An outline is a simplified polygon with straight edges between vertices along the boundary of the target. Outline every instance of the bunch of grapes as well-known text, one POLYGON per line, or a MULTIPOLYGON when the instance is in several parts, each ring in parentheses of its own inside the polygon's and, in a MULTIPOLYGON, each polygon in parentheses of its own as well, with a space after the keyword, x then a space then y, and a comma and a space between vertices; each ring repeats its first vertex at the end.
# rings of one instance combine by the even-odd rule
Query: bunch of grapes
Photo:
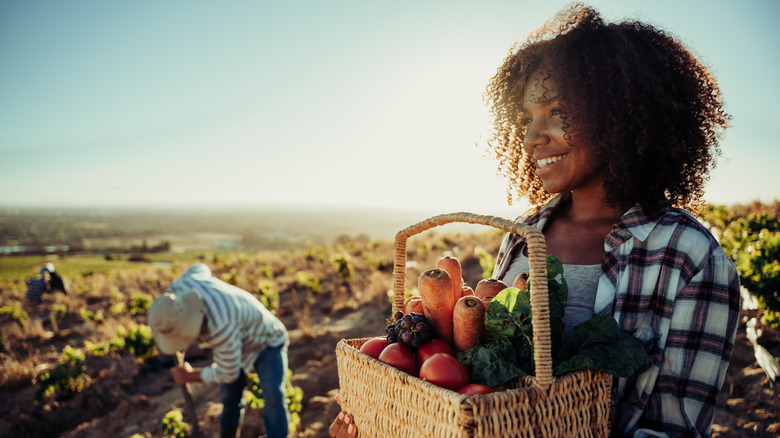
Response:
POLYGON ((386 327, 387 339, 389 343, 401 342, 412 347, 416 348, 428 341, 433 337, 432 328, 428 318, 422 314, 414 313, 405 314, 401 311, 397 311, 394 316, 395 322, 390 324, 386 327))

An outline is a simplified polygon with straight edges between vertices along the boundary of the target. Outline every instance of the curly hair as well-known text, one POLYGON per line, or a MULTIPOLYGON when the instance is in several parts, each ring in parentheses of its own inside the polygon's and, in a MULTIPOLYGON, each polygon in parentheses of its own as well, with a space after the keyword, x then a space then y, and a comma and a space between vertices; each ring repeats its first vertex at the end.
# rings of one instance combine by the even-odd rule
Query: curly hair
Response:
POLYGON ((565 137, 569 142, 575 135, 593 148, 598 170, 605 175, 604 187, 609 205, 630 206, 637 203, 652 217, 668 204, 696 210, 703 204, 703 188, 715 163, 714 158, 720 154, 719 140, 731 117, 724 112, 720 91, 714 79, 688 48, 673 36, 650 25, 639 22, 606 23, 594 9, 576 3, 564 8, 542 27, 531 33, 523 43, 515 44, 489 84, 485 96, 493 121, 493 131, 487 146, 499 161, 498 172, 508 180, 507 192, 509 204, 515 198, 526 198, 532 205, 539 206, 551 198, 536 173, 536 163, 523 149, 525 133, 523 104, 526 82, 537 69, 546 72, 558 85, 565 137))

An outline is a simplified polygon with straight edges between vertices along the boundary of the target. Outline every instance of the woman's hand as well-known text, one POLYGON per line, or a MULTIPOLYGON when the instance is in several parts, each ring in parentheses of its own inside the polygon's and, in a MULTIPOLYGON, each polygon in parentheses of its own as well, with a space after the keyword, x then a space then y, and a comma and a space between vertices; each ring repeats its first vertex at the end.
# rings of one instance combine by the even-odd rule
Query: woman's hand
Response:
MULTIPOLYGON (((329 436, 332 438, 353 438, 357 437, 357 429, 354 424, 352 416, 342 411, 332 423, 329 429, 329 436)), ((340 405, 340 393, 335 396, 336 402, 340 405)))
POLYGON ((329 436, 332 438, 357 438, 357 429, 355 426, 351 415, 340 412, 336 419, 334 420, 329 429, 329 436))

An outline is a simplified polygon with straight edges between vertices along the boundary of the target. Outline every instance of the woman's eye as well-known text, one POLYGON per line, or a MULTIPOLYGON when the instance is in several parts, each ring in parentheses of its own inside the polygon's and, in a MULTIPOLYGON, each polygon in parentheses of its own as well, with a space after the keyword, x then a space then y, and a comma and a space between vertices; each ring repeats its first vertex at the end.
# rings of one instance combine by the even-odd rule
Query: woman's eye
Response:
POLYGON ((562 110, 559 108, 553 108, 550 113, 551 117, 560 116, 562 115, 562 110))

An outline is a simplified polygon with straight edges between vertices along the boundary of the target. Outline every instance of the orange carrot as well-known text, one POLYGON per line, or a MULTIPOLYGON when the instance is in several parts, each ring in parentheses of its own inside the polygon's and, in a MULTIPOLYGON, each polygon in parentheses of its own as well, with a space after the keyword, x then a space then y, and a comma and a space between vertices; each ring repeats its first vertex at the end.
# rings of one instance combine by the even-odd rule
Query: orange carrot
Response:
POLYGON ((479 281, 476 287, 475 291, 475 295, 481 299, 487 296, 495 296, 502 290, 507 288, 506 284, 502 281, 494 278, 487 278, 479 281))
POLYGON ((462 268, 458 259, 451 256, 446 256, 439 259, 436 266, 437 268, 444 269, 449 275, 452 282, 453 293, 454 301, 457 301, 461 295, 461 289, 463 284, 462 275, 462 268))
POLYGON ((475 294, 473 289, 469 286, 465 284, 462 284, 460 296, 461 298, 465 296, 474 296, 475 294))
POLYGON ((413 295, 406 298, 403 305, 403 312, 406 314, 410 313, 409 309, 410 307, 410 302, 416 300, 421 300, 421 297, 418 295, 413 295))
POLYGON ((474 296, 466 296, 458 300, 455 305, 453 315, 453 325, 454 346, 457 351, 465 351, 473 347, 479 343, 484 333, 485 307, 482 300, 474 296))
POLYGON ((424 314, 422 297, 418 296, 414 296, 405 306, 405 314, 411 313, 424 314))
POLYGON ((512 287, 517 288, 522 290, 526 290, 527 285, 527 281, 529 277, 529 275, 527 272, 523 272, 517 276, 512 285, 512 287))
POLYGON ((418 287, 422 300, 424 314, 428 319, 440 338, 452 345, 453 340, 453 311, 455 302, 452 291, 452 281, 448 273, 444 269, 434 268, 423 272, 418 279, 418 287))

